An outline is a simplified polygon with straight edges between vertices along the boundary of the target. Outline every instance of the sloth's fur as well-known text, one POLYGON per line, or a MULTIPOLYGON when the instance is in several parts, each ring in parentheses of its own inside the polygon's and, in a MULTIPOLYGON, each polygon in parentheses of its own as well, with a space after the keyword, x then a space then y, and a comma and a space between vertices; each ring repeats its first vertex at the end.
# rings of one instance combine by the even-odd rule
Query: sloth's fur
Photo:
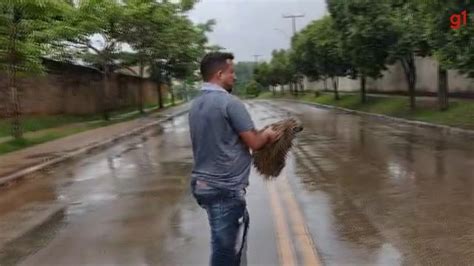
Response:
POLYGON ((253 153, 253 164, 260 174, 262 174, 265 178, 269 179, 277 177, 286 164, 286 157, 293 144, 296 133, 300 132, 303 128, 297 120, 293 118, 289 118, 269 125, 262 130, 268 127, 272 127, 273 130, 282 132, 281 137, 275 143, 267 145, 261 149, 253 153))

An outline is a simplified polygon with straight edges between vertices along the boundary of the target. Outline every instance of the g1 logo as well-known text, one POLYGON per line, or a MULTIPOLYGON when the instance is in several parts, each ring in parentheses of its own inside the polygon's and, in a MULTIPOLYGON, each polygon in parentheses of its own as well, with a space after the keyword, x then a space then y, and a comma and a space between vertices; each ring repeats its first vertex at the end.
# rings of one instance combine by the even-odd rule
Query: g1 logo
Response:
POLYGON ((451 15, 450 20, 451 24, 450 25, 451 28, 456 30, 460 28, 463 24, 464 26, 467 24, 468 14, 466 10, 465 10, 460 13, 451 15))

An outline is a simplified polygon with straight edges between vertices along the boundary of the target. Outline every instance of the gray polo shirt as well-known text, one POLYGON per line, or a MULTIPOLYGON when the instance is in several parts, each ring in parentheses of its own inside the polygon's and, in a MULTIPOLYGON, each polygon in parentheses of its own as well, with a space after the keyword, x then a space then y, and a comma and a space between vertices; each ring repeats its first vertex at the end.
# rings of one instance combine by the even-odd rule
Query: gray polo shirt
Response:
POLYGON ((208 83, 204 83, 199 96, 194 99, 189 114, 189 122, 194 161, 191 179, 204 181, 210 186, 221 189, 236 190, 240 190, 248 186, 252 159, 249 149, 242 141, 239 137, 239 133, 254 129, 254 124, 250 116, 243 103, 236 97, 232 95, 219 86, 208 83))

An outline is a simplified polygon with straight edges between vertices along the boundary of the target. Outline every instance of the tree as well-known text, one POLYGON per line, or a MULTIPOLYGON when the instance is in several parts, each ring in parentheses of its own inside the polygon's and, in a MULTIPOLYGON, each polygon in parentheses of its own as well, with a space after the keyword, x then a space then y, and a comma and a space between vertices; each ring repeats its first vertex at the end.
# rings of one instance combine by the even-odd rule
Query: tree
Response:
MULTIPOLYGON (((161 84, 167 84, 174 104, 174 93, 171 82, 174 78, 182 81, 194 76, 197 69, 198 69, 200 60, 208 48, 205 33, 211 31, 215 21, 211 20, 203 24, 195 25, 186 17, 178 14, 174 15, 171 21, 172 24, 167 27, 164 34, 167 36, 168 45, 165 49, 161 49, 156 45, 152 55, 153 61, 150 68, 151 78, 161 86, 161 84)), ((162 101, 160 96, 159 101, 160 108, 162 106, 162 101)), ((158 94, 161 94, 160 89, 158 94)))
POLYGON ((268 63, 266 62, 262 62, 264 63, 259 63, 255 68, 253 74, 253 80, 254 80, 262 86, 267 89, 271 86, 273 87, 272 91, 274 96, 276 94, 275 89, 272 83, 271 78, 270 67, 268 63))
MULTIPOLYGON (((274 83, 280 85, 282 89, 282 94, 284 94, 283 86, 291 83, 296 80, 296 71, 293 64, 291 64, 289 57, 289 52, 283 50, 274 50, 272 53, 272 58, 270 63, 271 67, 271 72, 270 70, 271 75, 274 79, 274 83)), ((292 91, 290 86, 290 90, 292 91)))
POLYGON ((123 55, 122 48, 124 44, 122 41, 124 29, 120 27, 124 25, 124 8, 119 0, 79 0, 74 11, 69 19, 67 43, 72 47, 71 51, 77 57, 95 67, 103 74, 103 86, 102 90, 98 92, 100 99, 100 107, 105 120, 109 120, 109 112, 112 107, 109 96, 110 92, 110 79, 112 74, 116 69, 120 68, 123 61, 122 56, 123 55))
POLYGON ((161 87, 162 89, 162 85, 171 83, 171 76, 168 71, 166 62, 163 60, 154 60, 150 66, 150 77, 157 85, 158 106, 160 109, 164 107, 163 102, 163 97, 161 87))
POLYGON ((7 91, 4 92, 1 98, 7 101, 5 105, 8 113, 7 117, 11 118, 11 126, 12 136, 17 139, 22 138, 23 133, 21 127, 21 101, 20 97, 22 89, 18 87, 17 81, 18 75, 42 74, 45 70, 42 61, 42 57, 51 53, 53 48, 51 44, 59 39, 60 35, 55 34, 54 30, 64 20, 63 16, 68 7, 67 2, 58 0, 45 0, 41 1, 31 0, 11 0, 0 2, 0 69, 6 70, 8 81, 7 91))
POLYGON ((254 62, 238 62, 235 66, 234 68, 237 79, 234 90, 237 94, 245 94, 246 92, 246 85, 252 80, 254 71, 256 67, 256 63, 254 62))
POLYGON ((260 84, 255 81, 256 80, 252 80, 248 82, 245 87, 246 95, 250 95, 256 97, 258 97, 260 93, 261 89, 260 88, 260 84))
POLYGON ((328 8, 333 19, 337 30, 340 33, 342 49, 346 51, 351 63, 354 67, 353 76, 359 76, 361 84, 361 101, 366 103, 366 80, 368 77, 376 79, 382 76, 382 71, 386 69, 386 64, 390 49, 395 41, 394 36, 394 31, 389 17, 385 13, 389 8, 388 1, 370 0, 351 1, 341 0, 327 0, 328 8))
POLYGON ((315 47, 314 41, 311 38, 310 31, 311 25, 309 25, 296 35, 292 41, 292 50, 290 58, 294 63, 295 67, 298 72, 302 73, 312 80, 319 80, 323 75, 319 66, 316 62, 319 60, 316 56, 315 47))
POLYGON ((339 101, 338 86, 338 77, 342 76, 346 76, 351 68, 348 57, 344 55, 340 39, 335 29, 332 18, 327 16, 322 19, 313 22, 305 28, 302 32, 295 36, 292 42, 292 49, 291 58, 295 65, 297 70, 314 80, 323 77, 328 77, 332 79, 335 99, 339 101))
MULTIPOLYGON (((264 62, 262 63, 261 63, 255 68, 253 78, 254 80, 264 87, 272 87, 272 91, 274 96, 276 95, 276 86, 280 84, 282 81, 280 76, 281 72, 281 71, 278 66, 276 67, 270 63, 264 62)), ((273 63, 276 61, 272 59, 273 63)))
POLYGON ((421 7, 423 11, 426 15, 424 20, 425 31, 428 37, 429 43, 432 48, 435 58, 439 61, 438 70, 438 103, 440 110, 448 110, 448 86, 447 69, 457 69, 466 74, 472 77, 474 76, 474 45, 466 45, 474 42, 474 19, 472 15, 474 11, 474 2, 459 0, 454 1, 418 0, 417 2, 421 7), (462 13, 465 10, 470 16, 470 21, 467 21, 467 25, 462 26, 458 29, 451 28, 450 22, 451 16, 462 13))
MULTIPOLYGON (((192 77, 199 68, 200 60, 204 55, 207 42, 207 38, 205 36, 205 32, 199 27, 194 26, 190 20, 183 16, 178 16, 174 25, 176 33, 174 42, 176 45, 168 58, 168 62, 171 66, 169 73, 170 73, 172 78, 179 80, 183 82, 190 77, 192 77)), ((173 92, 172 87, 170 92, 173 92)))
POLYGON ((178 16, 173 24, 174 38, 171 42, 174 44, 172 48, 166 56, 161 58, 163 60, 161 65, 164 69, 164 73, 170 77, 165 79, 169 82, 168 84, 172 99, 172 104, 174 104, 174 93, 171 82, 172 79, 176 79, 183 82, 187 79, 193 76, 199 67, 200 60, 203 56, 205 52, 205 47, 207 40, 204 35, 205 33, 202 28, 198 26, 194 26, 190 20, 182 16, 178 16))
POLYGON ((430 50, 424 29, 425 14, 422 10, 419 4, 413 1, 402 0, 398 1, 393 1, 390 15, 393 27, 395 38, 395 42, 390 50, 389 63, 400 62, 403 68, 409 90, 410 102, 410 107, 413 111, 416 105, 415 102, 416 70, 415 57, 418 56, 424 57, 430 54, 430 50))
POLYGON ((172 17, 174 13, 174 5, 167 3, 159 3, 153 0, 125 0, 123 25, 122 27, 124 30, 120 37, 131 46, 134 52, 127 62, 128 65, 139 65, 138 75, 140 76, 140 83, 138 105, 139 113, 144 113, 143 107, 144 105, 144 81, 145 67, 151 64, 153 59, 154 51, 160 50, 165 53, 167 48, 170 44, 169 37, 165 32, 166 27, 172 26, 172 17))
POLYGON ((465 25, 461 23, 459 29, 452 29, 448 23, 443 26, 437 25, 439 30, 445 33, 446 42, 442 45, 438 45, 435 54, 442 64, 446 65, 449 68, 458 70, 462 73, 467 75, 472 78, 474 78, 474 18, 473 14, 474 12, 474 1, 457 0, 455 1, 450 1, 444 4, 445 10, 448 12, 442 13, 441 18, 451 17, 453 15, 465 12, 466 16, 469 20, 467 20, 465 25))

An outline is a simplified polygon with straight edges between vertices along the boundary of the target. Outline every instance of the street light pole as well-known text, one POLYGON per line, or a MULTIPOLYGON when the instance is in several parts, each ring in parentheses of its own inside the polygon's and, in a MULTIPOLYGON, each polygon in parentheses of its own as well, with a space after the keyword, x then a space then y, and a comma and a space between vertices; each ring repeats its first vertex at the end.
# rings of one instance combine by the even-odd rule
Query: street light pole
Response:
POLYGON ((280 28, 274 28, 274 30, 279 32, 280 33, 286 38, 290 40, 291 40, 291 37, 284 31, 280 28))

